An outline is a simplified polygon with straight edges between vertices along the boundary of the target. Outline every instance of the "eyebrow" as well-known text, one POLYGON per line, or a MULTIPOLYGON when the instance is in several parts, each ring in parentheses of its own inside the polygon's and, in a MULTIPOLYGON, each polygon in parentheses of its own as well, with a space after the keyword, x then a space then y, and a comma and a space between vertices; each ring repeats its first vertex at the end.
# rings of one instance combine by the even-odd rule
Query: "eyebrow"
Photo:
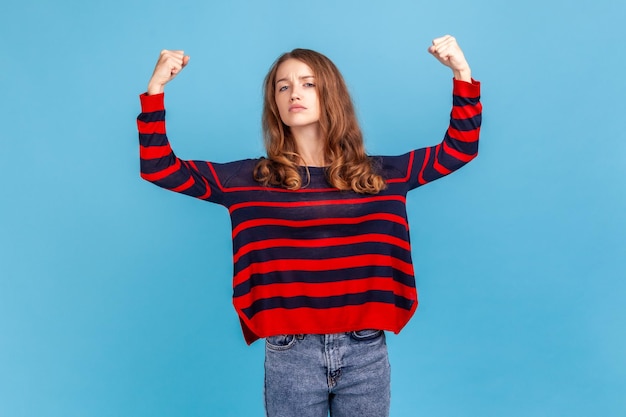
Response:
MULTIPOLYGON (((312 78, 316 78, 312 75, 305 75, 307 76, 302 76, 297 79, 302 80, 312 78)), ((282 78, 276 81, 276 85, 277 84, 281 82, 287 82, 288 80, 288 78, 286 77, 284 78, 282 78)))

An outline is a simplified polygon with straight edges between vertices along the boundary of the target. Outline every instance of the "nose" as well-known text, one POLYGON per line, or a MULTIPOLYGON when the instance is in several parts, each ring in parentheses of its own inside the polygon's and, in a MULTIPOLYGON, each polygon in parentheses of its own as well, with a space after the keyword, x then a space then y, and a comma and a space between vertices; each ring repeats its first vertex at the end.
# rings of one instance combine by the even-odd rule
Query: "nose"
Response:
POLYGON ((296 88, 294 88, 291 90, 291 94, 290 99, 292 102, 296 100, 299 100, 300 96, 296 88))

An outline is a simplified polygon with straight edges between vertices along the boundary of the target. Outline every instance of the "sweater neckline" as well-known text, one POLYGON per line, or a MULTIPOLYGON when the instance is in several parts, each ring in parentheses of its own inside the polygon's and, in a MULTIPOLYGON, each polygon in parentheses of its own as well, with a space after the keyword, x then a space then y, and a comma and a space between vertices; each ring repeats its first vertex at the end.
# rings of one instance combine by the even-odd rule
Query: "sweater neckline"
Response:
POLYGON ((306 175, 307 169, 311 176, 312 175, 324 175, 327 168, 328 167, 308 166, 299 166, 300 171, 306 175))

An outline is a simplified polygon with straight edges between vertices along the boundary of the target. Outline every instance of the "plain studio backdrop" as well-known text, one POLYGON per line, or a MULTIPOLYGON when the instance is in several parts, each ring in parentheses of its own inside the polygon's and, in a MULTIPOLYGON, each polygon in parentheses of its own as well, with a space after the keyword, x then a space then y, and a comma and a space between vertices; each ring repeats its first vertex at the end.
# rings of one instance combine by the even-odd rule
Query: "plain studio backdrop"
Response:
POLYGON ((448 33, 456 36, 483 88, 484 120, 479 157, 459 172, 410 193, 408 206, 420 308, 399 336, 388 336, 392 367, 392 416, 591 416, 618 417, 626 415, 626 160, 625 1, 617 0, 503 2, 494 0, 462 1, 237 1, 24 1, 4 3, 0 17, 0 169, 2 181, 0 208, 0 417, 227 416, 263 416, 263 341, 246 347, 231 302, 231 251, 229 218, 224 208, 160 189, 140 179, 136 125, 139 102, 161 49, 183 49, 192 56, 189 66, 165 89, 170 139, 179 157, 220 162, 263 155, 260 126, 262 79, 277 55, 299 46, 321 51, 336 63, 349 83, 370 153, 393 155, 441 141, 451 107, 451 72, 426 53, 432 38, 448 33))

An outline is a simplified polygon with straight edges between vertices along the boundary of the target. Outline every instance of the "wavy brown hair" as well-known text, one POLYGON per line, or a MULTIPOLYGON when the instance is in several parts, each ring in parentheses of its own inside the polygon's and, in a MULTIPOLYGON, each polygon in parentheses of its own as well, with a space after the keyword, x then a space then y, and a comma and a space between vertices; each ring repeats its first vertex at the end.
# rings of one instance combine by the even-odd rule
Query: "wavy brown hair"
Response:
POLYGON ((275 99, 276 74, 279 66, 288 59, 296 59, 308 65, 313 72, 320 108, 320 133, 325 140, 324 159, 329 165, 326 169, 326 178, 331 185, 341 190, 352 190, 358 193, 376 194, 386 187, 384 179, 376 172, 371 160, 366 153, 361 132, 350 95, 342 75, 332 61, 320 53, 306 49, 295 49, 280 56, 273 64, 264 81, 264 103, 262 123, 267 158, 262 158, 255 167, 254 179, 264 185, 275 185, 296 191, 304 186, 298 167, 302 160, 298 153, 296 142, 288 126, 282 122, 275 99))

